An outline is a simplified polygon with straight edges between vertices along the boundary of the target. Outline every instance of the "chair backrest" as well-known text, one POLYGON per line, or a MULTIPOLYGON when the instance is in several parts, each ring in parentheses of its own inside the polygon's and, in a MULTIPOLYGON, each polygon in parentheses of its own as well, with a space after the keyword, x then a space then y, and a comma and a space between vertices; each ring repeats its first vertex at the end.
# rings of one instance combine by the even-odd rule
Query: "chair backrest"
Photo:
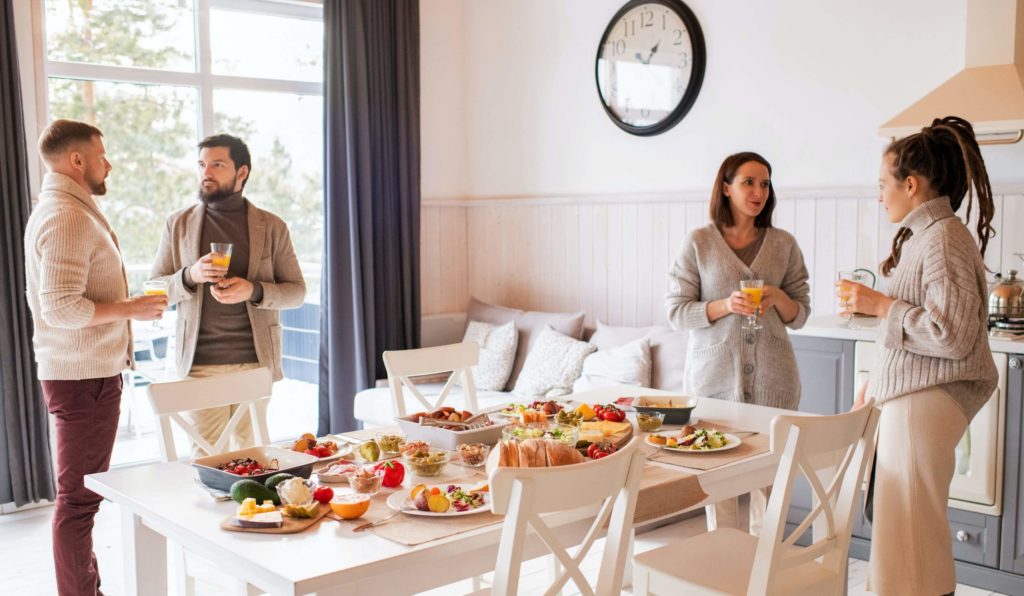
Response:
POLYGON ((846 570, 853 519, 867 469, 874 454, 876 430, 880 413, 871 399, 860 409, 832 416, 777 416, 771 423, 771 452, 781 456, 757 549, 747 595, 778 593, 780 573, 815 560, 836 577, 834 593, 841 595, 845 586, 846 570), (787 515, 795 481, 801 473, 811 486, 816 505, 789 535, 785 536, 787 515), (811 545, 802 548, 794 543, 812 526, 820 530, 811 545))
POLYGON ((150 384, 147 390, 153 410, 158 417, 161 454, 163 461, 173 461, 177 459, 171 424, 172 420, 180 426, 196 444, 210 456, 226 451, 232 434, 245 415, 250 416, 256 445, 265 445, 270 442, 266 419, 266 410, 272 391, 273 382, 271 369, 264 367, 201 378, 150 384), (236 404, 247 405, 236 410, 218 439, 212 445, 179 413, 188 411, 236 404))
POLYGON ((571 578, 582 594, 620 594, 632 532, 633 520, 644 460, 640 447, 640 439, 635 437, 624 448, 605 458, 574 465, 544 468, 497 468, 490 475, 489 481, 491 492, 493 513, 505 515, 496 565, 492 595, 516 595, 524 548, 529 526, 536 533, 564 569, 546 593, 557 593, 571 578), (600 506, 597 516, 575 553, 571 557, 555 532, 539 516, 545 513, 575 509, 587 506, 600 506), (607 521, 608 529, 596 591, 592 588, 578 567, 607 521))
POLYGON ((387 373, 390 391, 396 416, 403 417, 407 415, 403 390, 407 388, 426 410, 431 411, 441 407, 460 377, 463 390, 465 394, 465 408, 475 414, 478 409, 475 386, 471 368, 479 362, 479 344, 475 342, 465 342, 457 344, 417 349, 383 352, 383 360, 387 373), (441 392, 433 404, 425 398, 412 381, 411 377, 451 372, 441 392))

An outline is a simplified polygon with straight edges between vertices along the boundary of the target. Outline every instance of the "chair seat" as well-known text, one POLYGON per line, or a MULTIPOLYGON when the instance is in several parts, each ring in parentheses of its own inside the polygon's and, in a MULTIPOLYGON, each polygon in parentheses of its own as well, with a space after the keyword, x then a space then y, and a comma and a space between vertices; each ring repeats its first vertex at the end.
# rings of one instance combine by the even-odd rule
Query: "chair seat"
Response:
MULTIPOLYGON (((390 389, 384 387, 363 390, 356 394, 354 406, 354 417, 362 422, 366 428, 394 425, 394 411, 390 389)), ((476 392, 479 410, 523 400, 509 392, 478 390, 476 392)), ((429 400, 434 399, 441 393, 444 383, 428 383, 416 385, 417 389, 429 400)), ((444 405, 465 409, 465 400, 463 392, 457 388, 446 398, 444 405)), ((403 395, 408 413, 423 411, 425 407, 407 390, 403 395)))
MULTIPOLYGON (((648 591, 654 594, 694 594, 743 595, 747 592, 758 539, 750 534, 734 529, 720 529, 639 554, 634 557, 634 575, 649 570, 648 591)), ((836 578, 815 561, 784 571, 778 584, 785 587, 784 594, 820 594, 826 591, 821 587, 830 585, 836 578)))

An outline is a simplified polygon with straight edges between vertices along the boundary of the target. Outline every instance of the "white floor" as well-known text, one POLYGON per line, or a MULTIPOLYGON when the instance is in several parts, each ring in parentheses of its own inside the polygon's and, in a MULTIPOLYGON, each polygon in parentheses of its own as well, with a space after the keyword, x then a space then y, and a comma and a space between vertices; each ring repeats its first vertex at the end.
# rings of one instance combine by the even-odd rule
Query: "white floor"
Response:
MULTIPOLYGON (((18 594, 24 596, 49 596, 56 593, 51 553, 50 524, 51 508, 45 507, 0 516, 0 585, 4 594, 18 594)), ((104 592, 109 596, 123 595, 123 582, 120 575, 122 556, 118 506, 105 501, 97 517, 94 533, 94 547, 100 567, 104 592)), ((524 565, 520 586, 520 594, 541 594, 550 582, 548 563, 541 558, 524 565)), ((200 596, 229 594, 232 585, 228 578, 212 568, 194 565, 190 568, 197 574, 197 591, 200 596)), ((849 596, 866 595, 867 562, 851 559, 849 577, 849 596)), ((446 596, 471 592, 469 580, 427 592, 432 596, 446 596)), ((583 570, 588 577, 596 577, 600 560, 599 550, 595 549, 584 561, 583 570)), ((685 521, 680 535, 694 535, 704 530, 704 517, 700 516, 685 521)), ((956 590, 957 596, 1001 596, 996 593, 961 585, 956 590)), ((578 594, 571 584, 564 594, 578 594)), ((485 585, 491 578, 484 576, 485 585)))

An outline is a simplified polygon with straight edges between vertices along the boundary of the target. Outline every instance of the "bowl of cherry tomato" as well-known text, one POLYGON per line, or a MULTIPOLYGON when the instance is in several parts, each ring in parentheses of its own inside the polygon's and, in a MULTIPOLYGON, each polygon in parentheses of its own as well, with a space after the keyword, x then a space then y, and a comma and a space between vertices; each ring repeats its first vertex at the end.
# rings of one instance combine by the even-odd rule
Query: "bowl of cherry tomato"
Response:
POLYGON ((601 420, 613 422, 621 422, 625 420, 626 416, 625 412, 613 404, 604 405, 597 404, 593 408, 598 420, 601 420))
POLYGON ((314 464, 319 461, 319 457, 271 446, 253 447, 195 459, 191 462, 201 482, 208 487, 229 492, 232 483, 242 479, 251 479, 261 483, 274 474, 285 472, 298 477, 307 478, 311 475, 314 464))

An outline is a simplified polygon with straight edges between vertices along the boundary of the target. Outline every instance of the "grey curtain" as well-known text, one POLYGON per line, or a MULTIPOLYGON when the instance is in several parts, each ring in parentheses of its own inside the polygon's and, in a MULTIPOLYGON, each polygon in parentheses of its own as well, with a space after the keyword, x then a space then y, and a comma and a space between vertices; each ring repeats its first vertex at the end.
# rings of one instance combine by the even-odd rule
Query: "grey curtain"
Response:
POLYGON ((0 262, 0 353, 0 502, 21 505, 55 497, 48 436, 48 419, 36 373, 31 343, 32 327, 26 300, 23 242, 25 228, 31 207, 19 73, 12 3, 5 1, 0 6, 0 139, 4 140, 0 148, 0 262))
POLYGON ((326 0, 324 4, 325 48, 325 254, 323 262, 320 364, 319 434, 357 429, 353 413, 353 395, 386 375, 381 360, 381 351, 418 347, 420 338, 419 238, 420 234, 419 59, 419 0, 326 0))

